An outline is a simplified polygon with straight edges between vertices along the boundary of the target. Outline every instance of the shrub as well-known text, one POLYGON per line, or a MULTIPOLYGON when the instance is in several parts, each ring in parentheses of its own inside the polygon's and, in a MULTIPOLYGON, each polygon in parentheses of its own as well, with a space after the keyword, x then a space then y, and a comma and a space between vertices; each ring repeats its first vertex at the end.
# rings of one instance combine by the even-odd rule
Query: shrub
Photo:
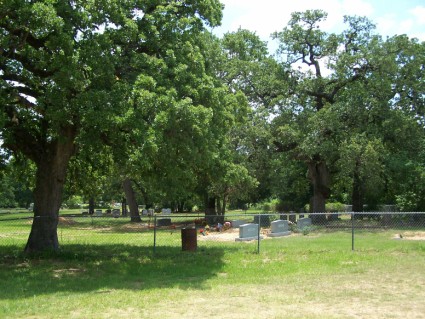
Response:
POLYGON ((64 205, 70 209, 77 209, 82 207, 82 205, 83 201, 81 196, 72 196, 64 202, 64 205))

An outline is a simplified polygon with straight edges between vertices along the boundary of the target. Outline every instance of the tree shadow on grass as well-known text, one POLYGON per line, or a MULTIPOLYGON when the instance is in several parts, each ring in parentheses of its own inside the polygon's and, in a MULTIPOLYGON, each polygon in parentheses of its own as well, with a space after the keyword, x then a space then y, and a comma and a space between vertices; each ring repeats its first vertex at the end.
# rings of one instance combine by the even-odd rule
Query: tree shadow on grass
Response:
POLYGON ((163 247, 157 252, 153 254, 152 247, 143 247, 120 244, 113 245, 66 245, 59 253, 34 256, 29 257, 22 253, 22 247, 12 246, 0 247, 0 299, 18 299, 43 294, 51 294, 61 292, 99 292, 116 289, 145 290, 157 288, 170 288, 177 287, 181 289, 203 289, 205 281, 215 276, 222 271, 225 251, 233 249, 226 247, 204 247, 195 252, 182 252, 180 247, 163 247))

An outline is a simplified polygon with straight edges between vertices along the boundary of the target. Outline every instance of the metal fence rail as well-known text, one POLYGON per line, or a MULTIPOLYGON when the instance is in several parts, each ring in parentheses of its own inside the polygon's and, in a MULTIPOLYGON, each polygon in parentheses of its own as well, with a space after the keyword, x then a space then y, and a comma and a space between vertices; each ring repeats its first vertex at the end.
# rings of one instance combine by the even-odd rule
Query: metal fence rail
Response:
MULTIPOLYGON (((331 213, 316 213, 307 215, 291 213, 259 214, 230 214, 223 216, 160 214, 152 216, 142 216, 142 222, 131 222, 129 217, 74 215, 61 215, 58 221, 58 238, 62 248, 72 245, 131 245, 149 248, 155 253, 168 251, 195 250, 201 251, 213 247, 242 250, 249 252, 260 252, 274 246, 284 246, 286 241, 305 236, 333 236, 341 239, 341 245, 349 249, 372 247, 371 235, 383 235, 388 239, 425 240, 425 212, 369 212, 365 213, 349 212, 333 212, 331 213)), ((16 216, 12 219, 4 215, 0 217, 0 247, 11 246, 24 249, 34 218, 16 216)))

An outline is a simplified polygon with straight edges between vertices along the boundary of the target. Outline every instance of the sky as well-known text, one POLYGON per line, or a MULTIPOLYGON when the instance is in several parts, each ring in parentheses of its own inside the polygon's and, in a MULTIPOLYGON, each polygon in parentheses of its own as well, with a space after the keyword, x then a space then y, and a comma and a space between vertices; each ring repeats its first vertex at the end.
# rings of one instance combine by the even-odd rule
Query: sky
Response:
POLYGON ((328 13, 327 21, 323 25, 324 31, 333 32, 339 32, 344 29, 343 16, 348 15, 367 16, 377 27, 376 31, 384 37, 399 34, 406 34, 411 38, 415 37, 425 42, 425 0, 304 0, 300 1, 294 0, 220 0, 225 6, 223 14, 222 26, 214 29, 214 33, 220 36, 224 33, 236 31, 239 27, 253 31, 265 41, 271 41, 270 34, 276 31, 281 31, 289 21, 291 12, 312 9, 322 9, 328 13))

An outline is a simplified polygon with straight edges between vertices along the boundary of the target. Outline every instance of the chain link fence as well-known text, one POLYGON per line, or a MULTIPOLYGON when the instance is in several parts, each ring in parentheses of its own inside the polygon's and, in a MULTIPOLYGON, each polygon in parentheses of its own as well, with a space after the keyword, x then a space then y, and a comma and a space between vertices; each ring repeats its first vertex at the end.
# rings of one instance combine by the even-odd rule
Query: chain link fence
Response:
MULTIPOLYGON (((81 215, 60 215, 58 222, 58 236, 61 247, 65 249, 69 245, 132 245, 147 248, 157 254, 184 250, 191 251, 200 251, 216 247, 259 253, 273 247, 284 247, 287 240, 303 240, 303 238, 314 241, 315 238, 327 236, 337 240, 339 247, 353 250, 374 248, 374 240, 425 240, 425 212, 369 212, 365 213, 341 212, 332 213, 318 213, 305 215, 292 213, 268 214, 229 214, 225 216, 218 216, 162 214, 154 214, 150 216, 142 216, 141 222, 131 222, 129 217, 106 215, 99 216, 81 215)), ((34 217, 24 216, 16 216, 12 218, 2 215, 0 219, 0 246, 12 246, 20 249, 25 247, 34 217)))

